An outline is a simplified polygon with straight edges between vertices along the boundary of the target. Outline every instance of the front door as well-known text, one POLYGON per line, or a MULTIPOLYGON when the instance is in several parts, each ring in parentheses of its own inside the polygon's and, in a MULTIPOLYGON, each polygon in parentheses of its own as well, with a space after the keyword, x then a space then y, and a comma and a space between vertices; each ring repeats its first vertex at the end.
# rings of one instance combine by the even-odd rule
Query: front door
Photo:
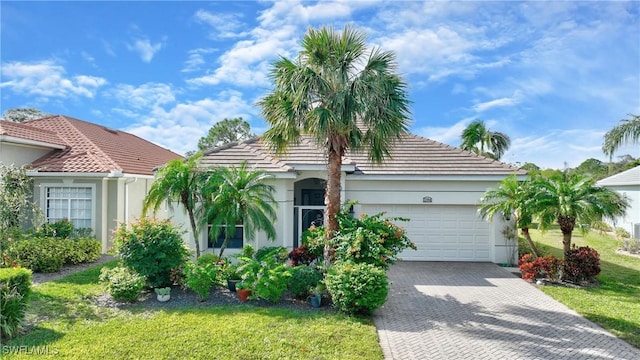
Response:
POLYGON ((301 245, 301 237, 303 232, 313 225, 317 227, 322 226, 324 221, 324 199, 325 189, 301 189, 301 204, 294 207, 294 247, 297 247, 301 245))

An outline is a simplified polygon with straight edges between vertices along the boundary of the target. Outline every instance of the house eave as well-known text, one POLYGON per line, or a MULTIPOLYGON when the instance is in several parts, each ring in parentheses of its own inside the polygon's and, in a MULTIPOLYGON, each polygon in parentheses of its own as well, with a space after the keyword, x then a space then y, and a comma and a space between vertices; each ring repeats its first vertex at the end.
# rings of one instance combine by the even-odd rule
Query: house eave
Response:
POLYGON ((53 149, 57 149, 61 150, 66 148, 66 146, 62 145, 45 142, 27 139, 6 135, 0 135, 0 142, 12 143, 14 144, 30 146, 44 148, 53 149))
MULTIPOLYGON (((463 174, 457 175, 453 174, 441 175, 431 174, 433 175, 419 174, 347 174, 345 179, 352 180, 360 180, 383 181, 395 180, 412 181, 501 181, 511 174, 463 174)), ((517 174, 516 178, 522 181, 527 179, 527 175, 517 174)))

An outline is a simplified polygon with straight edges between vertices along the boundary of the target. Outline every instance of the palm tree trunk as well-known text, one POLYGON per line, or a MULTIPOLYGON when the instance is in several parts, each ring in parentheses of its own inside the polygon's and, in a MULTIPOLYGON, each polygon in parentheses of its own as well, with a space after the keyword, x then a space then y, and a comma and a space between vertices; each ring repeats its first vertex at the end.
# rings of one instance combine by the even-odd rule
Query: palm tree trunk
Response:
POLYGON ((325 219, 325 245, 324 250, 325 264, 329 266, 333 259, 333 250, 330 245, 329 242, 335 235, 338 229, 338 224, 336 216, 340 210, 341 180, 341 174, 342 156, 334 150, 330 148, 328 152, 328 174, 325 199, 326 210, 325 219))
POLYGON ((521 231, 531 250, 531 251, 536 258, 540 256, 540 254, 535 244, 532 240, 530 236, 529 229, 528 227, 524 227, 520 229, 522 230, 521 231))
POLYGON ((565 259, 571 248, 572 232, 574 228, 575 224, 575 217, 564 215, 559 215, 557 219, 561 231, 563 235, 563 248, 565 259))
POLYGON ((200 250, 199 237, 197 231, 196 223, 195 221, 195 217, 193 213, 193 209, 187 207, 188 216, 189 216, 190 223, 194 237, 197 257, 201 256, 200 255, 200 250))
MULTIPOLYGON (((230 235, 229 228, 226 224, 224 228, 225 234, 225 238, 220 248, 219 257, 222 258, 223 253, 227 246, 230 239, 230 235)), ((235 235, 235 226, 233 230, 234 232, 235 235)))

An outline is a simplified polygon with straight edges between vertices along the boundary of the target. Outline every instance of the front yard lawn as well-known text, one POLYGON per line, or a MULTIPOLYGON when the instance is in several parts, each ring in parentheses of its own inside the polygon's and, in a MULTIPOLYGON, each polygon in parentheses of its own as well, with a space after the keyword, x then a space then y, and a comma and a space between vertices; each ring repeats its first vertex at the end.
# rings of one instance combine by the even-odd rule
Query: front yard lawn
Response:
MULTIPOLYGON (((195 306, 169 310, 147 309, 139 306, 123 309, 101 307, 95 303, 94 297, 102 293, 102 287, 98 283, 99 270, 102 265, 35 288, 27 318, 33 326, 28 333, 2 345, 3 359, 29 358, 35 352, 43 352, 67 358, 88 359, 108 358, 113 359, 147 358, 152 359, 345 359, 383 359, 375 327, 369 320, 350 317, 332 312, 284 309, 275 307, 264 308, 250 305, 205 307, 195 306)), ((115 267, 114 262, 105 266, 115 267)))
MULTIPOLYGON (((582 315, 634 346, 640 349, 640 258, 615 253, 619 246, 618 241, 611 236, 592 231, 583 236, 577 229, 573 234, 573 243, 579 246, 588 246, 596 249, 600 253, 601 273, 597 278, 601 285, 595 287, 575 289, 566 287, 550 286, 540 287, 543 291, 582 315)), ((533 240, 546 246, 556 257, 562 257, 562 236, 559 230, 552 230, 542 234, 538 231, 532 231, 533 240)))

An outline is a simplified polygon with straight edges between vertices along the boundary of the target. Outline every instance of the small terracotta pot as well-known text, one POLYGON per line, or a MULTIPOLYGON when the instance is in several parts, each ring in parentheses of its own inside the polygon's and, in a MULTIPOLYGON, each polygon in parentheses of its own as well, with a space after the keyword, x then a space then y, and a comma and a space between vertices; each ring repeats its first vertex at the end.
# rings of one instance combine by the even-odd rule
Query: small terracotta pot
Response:
POLYGON ((251 290, 245 289, 236 289, 236 293, 238 294, 238 297, 241 302, 246 302, 248 298, 251 294, 251 290))

